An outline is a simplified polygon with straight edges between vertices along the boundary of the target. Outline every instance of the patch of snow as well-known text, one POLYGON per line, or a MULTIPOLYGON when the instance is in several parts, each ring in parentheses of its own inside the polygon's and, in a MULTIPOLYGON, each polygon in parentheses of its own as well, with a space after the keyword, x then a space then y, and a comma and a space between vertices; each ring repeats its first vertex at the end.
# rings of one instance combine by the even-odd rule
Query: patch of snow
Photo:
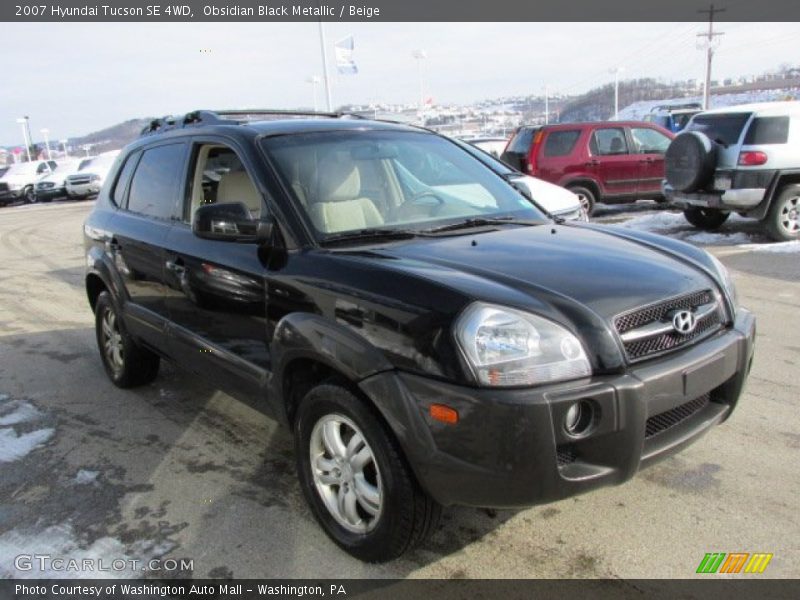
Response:
POLYGON ((746 233, 742 232, 729 233, 709 232, 702 231, 682 237, 683 241, 689 242, 694 244, 711 245, 737 245, 749 242, 751 239, 746 233))
MULTIPOLYGON (((12 400, 0 406, 0 413, 3 413, 0 417, 0 426, 6 426, 34 420, 42 416, 41 412, 36 409, 32 404, 21 400, 12 400)), ((0 396, 0 402, 7 400, 8 396, 0 396)))
POLYGON ((24 434, 18 435, 13 428, 9 427, 0 429, 0 463, 15 461, 27 455, 33 450, 47 441, 54 434, 54 429, 48 428, 32 431, 24 434))
POLYGON ((79 470, 74 479, 74 483, 80 485, 91 484, 95 484, 98 482, 96 480, 99 474, 99 471, 92 471, 84 469, 79 470))
POLYGON ((654 232, 661 232, 670 230, 688 225, 681 213, 668 212, 665 211, 656 213, 638 216, 622 223, 621 226, 627 228, 631 228, 654 232))
POLYGON ((800 252, 800 240, 791 241, 767 244, 743 244, 738 246, 739 248, 761 252, 774 253, 796 253, 800 252))

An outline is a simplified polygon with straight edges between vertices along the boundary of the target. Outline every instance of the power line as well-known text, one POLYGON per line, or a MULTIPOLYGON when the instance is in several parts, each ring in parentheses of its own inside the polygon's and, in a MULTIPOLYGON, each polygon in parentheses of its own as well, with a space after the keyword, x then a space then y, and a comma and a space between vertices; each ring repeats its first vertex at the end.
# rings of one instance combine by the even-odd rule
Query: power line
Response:
POLYGON ((697 36, 707 38, 705 43, 707 55, 705 76, 703 108, 707 110, 710 106, 710 90, 712 61, 714 52, 713 41, 715 37, 724 35, 724 32, 714 32, 713 28, 714 22, 714 17, 715 13, 725 12, 725 8, 715 8, 712 3, 709 9, 696 11, 701 14, 708 14, 708 18, 709 26, 708 33, 698 33, 697 36))

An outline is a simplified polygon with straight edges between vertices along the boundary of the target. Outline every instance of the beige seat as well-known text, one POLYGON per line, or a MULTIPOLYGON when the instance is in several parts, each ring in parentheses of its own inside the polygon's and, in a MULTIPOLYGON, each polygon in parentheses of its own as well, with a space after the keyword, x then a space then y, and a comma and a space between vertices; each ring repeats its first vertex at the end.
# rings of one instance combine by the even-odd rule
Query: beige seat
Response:
POLYGON ((260 195, 246 172, 242 171, 233 171, 223 175, 218 183, 216 203, 242 203, 246 205, 251 214, 254 219, 259 219, 261 215, 262 205, 260 195))
POLYGON ((309 212, 316 228, 326 233, 360 229, 382 225, 385 221, 371 199, 360 196, 361 188, 360 174, 356 163, 349 156, 341 153, 323 160, 319 168, 316 193, 309 206, 309 212))

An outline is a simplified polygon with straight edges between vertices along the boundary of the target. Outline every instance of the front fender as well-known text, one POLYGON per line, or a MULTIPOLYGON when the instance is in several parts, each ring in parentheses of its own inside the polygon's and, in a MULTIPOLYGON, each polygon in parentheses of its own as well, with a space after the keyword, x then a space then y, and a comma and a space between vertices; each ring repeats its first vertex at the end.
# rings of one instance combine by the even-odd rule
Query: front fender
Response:
POLYGON ((271 354, 273 371, 270 398, 277 403, 275 414, 285 415, 284 378, 288 365, 298 359, 310 359, 321 363, 337 371, 351 381, 358 382, 377 373, 394 369, 383 353, 354 331, 329 319, 313 313, 292 313, 282 318, 277 324, 271 345, 271 354))

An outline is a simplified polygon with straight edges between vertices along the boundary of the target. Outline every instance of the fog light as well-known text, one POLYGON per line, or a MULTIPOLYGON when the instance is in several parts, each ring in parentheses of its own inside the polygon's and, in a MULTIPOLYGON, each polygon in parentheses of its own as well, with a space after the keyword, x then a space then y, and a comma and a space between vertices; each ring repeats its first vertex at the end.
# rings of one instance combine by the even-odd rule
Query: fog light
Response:
POLYGON ((594 419, 594 410, 591 404, 586 401, 580 401, 572 404, 568 409, 565 415, 564 426, 567 433, 574 436, 580 435, 586 432, 590 427, 594 419))

